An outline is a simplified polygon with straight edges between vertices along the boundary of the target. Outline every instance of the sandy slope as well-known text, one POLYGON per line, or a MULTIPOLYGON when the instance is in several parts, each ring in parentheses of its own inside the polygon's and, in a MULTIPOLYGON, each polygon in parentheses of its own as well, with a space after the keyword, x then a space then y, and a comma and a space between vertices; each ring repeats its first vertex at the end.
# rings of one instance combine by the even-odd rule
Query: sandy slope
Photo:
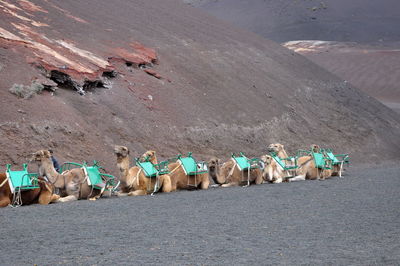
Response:
POLYGON ((183 1, 197 7, 221 19, 275 41, 286 43, 285 46, 297 51, 339 77, 350 82, 357 87, 395 110, 400 102, 399 72, 400 28, 400 5, 398 0, 358 0, 354 1, 338 0, 283 1, 263 0, 251 0, 247 1, 237 0, 185 0, 183 1), (318 47, 309 49, 313 42, 318 43, 318 47), (295 40, 306 40, 302 44, 295 40), (308 50, 304 50, 306 46, 308 50))
POLYGON ((370 95, 378 99, 392 108, 397 109, 396 105, 400 103, 400 67, 400 43, 373 45, 363 45, 355 43, 332 42, 316 41, 292 41, 284 44, 284 46, 306 56, 308 58, 327 69, 338 76, 350 82, 357 87, 362 89, 370 95))

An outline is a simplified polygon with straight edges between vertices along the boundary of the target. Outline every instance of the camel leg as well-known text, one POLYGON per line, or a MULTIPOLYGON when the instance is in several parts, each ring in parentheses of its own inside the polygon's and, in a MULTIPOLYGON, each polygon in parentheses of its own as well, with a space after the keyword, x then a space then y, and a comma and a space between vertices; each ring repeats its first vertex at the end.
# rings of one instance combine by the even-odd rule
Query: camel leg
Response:
POLYGON ((78 199, 75 195, 70 195, 68 196, 59 198, 58 201, 59 202, 67 202, 79 200, 78 199))
POLYGON ((123 197, 128 196, 128 193, 120 192, 116 192, 116 195, 119 197, 123 197))
POLYGON ((96 199, 100 198, 101 195, 97 195, 95 196, 90 198, 87 200, 93 201, 98 200, 96 199))
POLYGON ((129 191, 128 196, 140 196, 145 195, 148 193, 144 190, 138 190, 130 192, 129 191))
POLYGON ((302 174, 304 175, 300 175, 289 179, 289 182, 300 181, 304 181, 306 177, 306 174, 302 174))
POLYGON ((255 184, 258 185, 263 183, 263 178, 262 173, 257 175, 255 180, 255 184))
POLYGON ((163 175, 161 176, 160 177, 160 181, 159 179, 160 183, 161 191, 167 193, 172 191, 171 179, 169 175, 163 175))
POLYGON ((41 191, 38 201, 38 203, 42 205, 46 205, 50 203, 52 200, 52 192, 48 191, 41 191))
POLYGON ((221 187, 225 187, 223 188, 228 187, 236 186, 236 184, 230 183, 226 184, 222 184, 221 187))
POLYGON ((204 190, 209 188, 210 182, 210 180, 208 174, 204 174, 200 185, 200 188, 204 190))
POLYGON ((10 203, 11 205, 11 199, 10 201, 9 197, 5 197, 1 199, 0 202, 0 207, 7 207, 10 203))
POLYGON ((56 202, 61 198, 60 195, 54 194, 53 194, 51 198, 50 203, 55 203, 56 202))

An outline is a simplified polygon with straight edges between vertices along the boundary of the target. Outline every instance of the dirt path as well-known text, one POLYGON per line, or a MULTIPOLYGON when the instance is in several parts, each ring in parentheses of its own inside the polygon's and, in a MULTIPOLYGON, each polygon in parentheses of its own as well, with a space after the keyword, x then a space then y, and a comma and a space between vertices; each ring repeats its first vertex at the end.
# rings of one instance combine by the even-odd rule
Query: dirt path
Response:
POLYGON ((337 265, 398 264, 400 260, 400 180, 399 167, 375 170, 364 170, 350 169, 344 179, 335 178, 327 181, 313 181, 274 185, 267 184, 246 188, 211 189, 207 191, 181 192, 149 197, 103 199, 96 202, 85 201, 47 206, 32 206, 0 209, 0 215, 2 239, 0 243, 0 264, 6 265, 109 264, 204 264, 264 264, 332 264, 337 265))

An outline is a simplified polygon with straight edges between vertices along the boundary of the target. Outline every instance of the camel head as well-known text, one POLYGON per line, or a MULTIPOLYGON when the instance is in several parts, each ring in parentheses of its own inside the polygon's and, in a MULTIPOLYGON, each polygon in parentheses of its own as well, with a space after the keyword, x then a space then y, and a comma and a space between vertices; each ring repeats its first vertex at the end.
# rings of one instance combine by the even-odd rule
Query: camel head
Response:
POLYGON ((274 152, 278 154, 279 152, 284 151, 284 145, 277 143, 275 144, 270 144, 267 149, 269 153, 270 152, 274 152))
POLYGON ((147 160, 150 161, 154 163, 154 159, 156 158, 155 155, 156 157, 156 152, 152 150, 148 150, 150 151, 147 151, 140 157, 140 161, 143 162, 147 160))
POLYGON ((36 161, 38 163, 42 162, 45 159, 50 159, 51 157, 51 153, 47 150, 40 150, 36 152, 33 155, 31 160, 34 161, 36 161))
POLYGON ((270 165, 273 159, 270 155, 262 155, 260 159, 264 162, 265 166, 270 165))
POLYGON ((214 157, 210 159, 208 163, 208 167, 210 172, 214 172, 218 167, 220 163, 220 159, 219 159, 215 157, 214 157))
POLYGON ((221 179, 219 173, 220 159, 216 158, 217 157, 212 157, 208 162, 209 175, 213 180, 215 184, 224 184, 225 182, 225 180, 219 180, 221 179))
POLYGON ((116 145, 114 148, 114 152, 118 159, 126 158, 129 154, 129 149, 127 147, 121 146, 116 145))
POLYGON ((269 166, 273 163, 273 159, 272 156, 268 155, 264 155, 260 158, 263 163, 264 163, 264 167, 262 175, 263 175, 263 179, 269 182, 271 182, 275 181, 273 177, 271 178, 268 174, 269 166))
POLYGON ((321 152, 321 148, 317 145, 316 144, 312 144, 311 147, 311 151, 315 153, 320 153, 321 152))

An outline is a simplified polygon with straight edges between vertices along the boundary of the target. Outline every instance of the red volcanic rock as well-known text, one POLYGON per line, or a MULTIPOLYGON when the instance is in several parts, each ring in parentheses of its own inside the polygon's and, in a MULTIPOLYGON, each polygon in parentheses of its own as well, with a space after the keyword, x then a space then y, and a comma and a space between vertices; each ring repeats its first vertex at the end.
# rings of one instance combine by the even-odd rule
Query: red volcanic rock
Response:
POLYGON ((150 65, 157 62, 157 55, 155 50, 144 46, 138 42, 126 42, 126 48, 116 48, 103 45, 101 49, 97 49, 91 50, 80 47, 80 44, 72 40, 67 40, 63 34, 52 34, 56 29, 46 19, 46 23, 28 12, 55 13, 59 13, 67 19, 72 19, 85 25, 86 21, 78 17, 74 16, 68 11, 52 3, 45 1, 50 6, 45 7, 31 2, 27 0, 17 2, 19 6, 15 5, 8 1, 2 1, 0 4, 0 15, 6 17, 8 23, 0 24, 0 43, 2 47, 9 48, 19 47, 17 51, 26 55, 27 63, 31 64, 44 70, 49 76, 52 71, 61 72, 69 76, 73 82, 81 86, 86 82, 93 82, 97 80, 101 80, 104 72, 109 72, 116 69, 112 62, 115 59, 131 63, 137 66, 144 65, 150 65))
POLYGON ((153 76, 158 79, 162 79, 162 76, 160 75, 155 71, 151 69, 144 69, 144 73, 145 72, 150 75, 153 76))

